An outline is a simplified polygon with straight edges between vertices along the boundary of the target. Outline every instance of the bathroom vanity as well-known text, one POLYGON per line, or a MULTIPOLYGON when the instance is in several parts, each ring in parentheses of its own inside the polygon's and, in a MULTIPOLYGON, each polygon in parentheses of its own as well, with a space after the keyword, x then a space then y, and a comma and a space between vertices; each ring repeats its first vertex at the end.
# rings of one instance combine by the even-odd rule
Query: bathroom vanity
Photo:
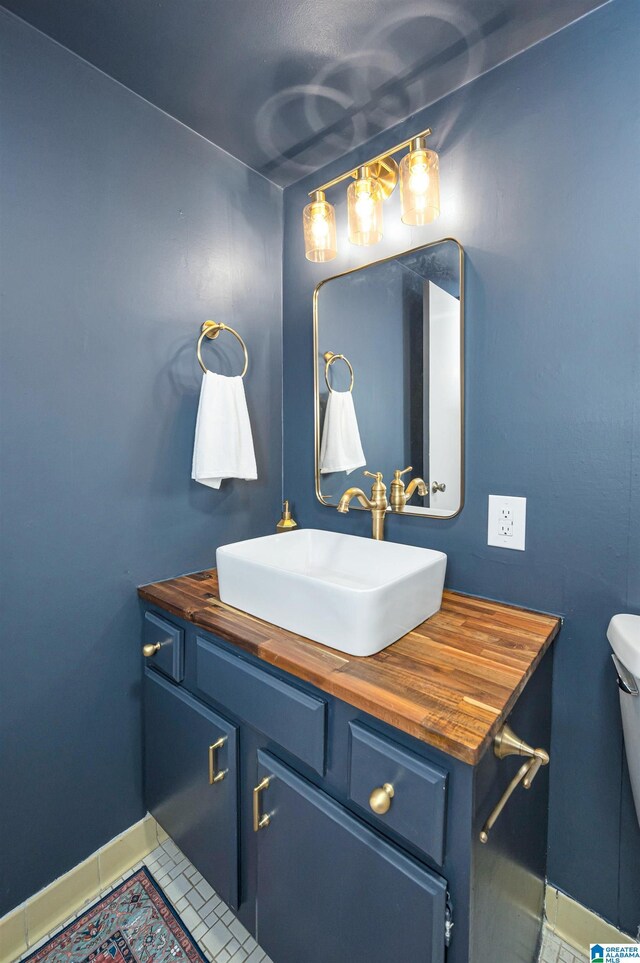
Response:
POLYGON ((496 758, 492 742, 506 720, 525 741, 548 748, 550 731, 551 652, 545 655, 561 624, 558 619, 446 591, 439 613, 375 656, 360 658, 344 655, 220 603, 215 569, 142 587, 145 655, 145 797, 151 812, 276 963, 405 963, 478 963, 487 959, 527 963, 534 961, 541 923, 546 857, 548 767, 541 770, 529 791, 518 786, 483 846, 479 833, 522 760, 496 758))

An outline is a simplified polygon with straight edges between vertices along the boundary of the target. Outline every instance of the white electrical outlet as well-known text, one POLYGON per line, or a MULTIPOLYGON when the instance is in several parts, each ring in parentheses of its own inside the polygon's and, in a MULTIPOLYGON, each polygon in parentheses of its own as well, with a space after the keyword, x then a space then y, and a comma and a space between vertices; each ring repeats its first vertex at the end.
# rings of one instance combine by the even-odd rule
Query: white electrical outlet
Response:
POLYGON ((498 534, 502 536, 513 537, 514 533, 514 526, 513 513, 511 509, 508 505, 503 504, 500 508, 498 523, 498 534))
POLYGON ((488 545, 519 550, 525 550, 526 515, 526 498, 513 496, 505 496, 489 495, 488 520, 488 545))

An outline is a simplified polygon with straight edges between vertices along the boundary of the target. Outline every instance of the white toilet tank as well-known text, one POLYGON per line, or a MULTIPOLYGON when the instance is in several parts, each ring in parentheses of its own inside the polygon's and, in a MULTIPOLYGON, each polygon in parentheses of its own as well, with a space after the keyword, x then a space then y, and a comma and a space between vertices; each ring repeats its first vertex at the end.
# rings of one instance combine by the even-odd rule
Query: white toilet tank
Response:
POLYGON ((607 635, 613 651, 618 677, 625 746, 637 816, 640 824, 640 615, 620 614, 612 618, 608 628, 607 635))

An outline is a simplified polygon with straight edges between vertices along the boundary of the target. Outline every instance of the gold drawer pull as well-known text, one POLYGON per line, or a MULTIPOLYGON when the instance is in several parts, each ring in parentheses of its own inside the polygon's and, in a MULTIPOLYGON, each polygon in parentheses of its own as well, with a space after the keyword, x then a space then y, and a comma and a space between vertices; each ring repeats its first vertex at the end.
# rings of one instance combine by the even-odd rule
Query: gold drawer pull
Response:
POLYGON ((394 796, 394 788, 392 784, 388 783, 384 783, 382 787, 375 788, 372 792, 369 798, 369 804, 371 809, 377 814, 381 815, 386 814, 389 810, 391 805, 391 801, 394 796))
POLYGON ((226 741, 226 737, 221 737, 209 747, 209 784, 212 785, 219 782, 224 779, 227 770, 222 770, 216 773, 215 756, 215 752, 224 745, 226 741))
POLYGON ((158 642, 154 644, 150 643, 144 645, 142 651, 145 658, 149 658, 155 655, 159 651, 161 647, 161 643, 158 642))
POLYGON ((269 814, 260 815, 260 793, 270 785, 270 777, 264 777, 258 785, 253 790, 253 829, 255 833, 269 825, 271 818, 269 814))

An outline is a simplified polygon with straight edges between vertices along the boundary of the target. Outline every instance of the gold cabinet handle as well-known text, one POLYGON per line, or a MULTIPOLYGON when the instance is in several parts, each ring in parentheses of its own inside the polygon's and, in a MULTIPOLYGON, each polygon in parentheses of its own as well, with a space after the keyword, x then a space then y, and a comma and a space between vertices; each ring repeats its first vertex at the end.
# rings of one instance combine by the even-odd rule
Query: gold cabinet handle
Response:
POLYGON ((260 793, 270 785, 270 777, 264 777, 258 785, 253 790, 253 829, 255 833, 269 825, 271 819, 270 815, 266 813, 262 815, 260 813, 260 793))
POLYGON ((222 747, 226 741, 226 737, 222 737, 209 746, 209 752, 208 756, 209 766, 209 784, 213 785, 223 780, 226 774, 227 770, 221 770, 216 773, 215 754, 216 750, 222 747))
POLYGON ((158 642, 153 644, 151 643, 144 645, 142 651, 145 658, 149 658, 154 656, 161 648, 161 643, 158 642))
POLYGON ((372 792, 369 798, 369 803, 370 807, 376 814, 383 815, 389 811, 391 805, 391 801, 394 796, 394 788, 392 784, 388 783, 384 783, 382 787, 375 788, 372 792))

